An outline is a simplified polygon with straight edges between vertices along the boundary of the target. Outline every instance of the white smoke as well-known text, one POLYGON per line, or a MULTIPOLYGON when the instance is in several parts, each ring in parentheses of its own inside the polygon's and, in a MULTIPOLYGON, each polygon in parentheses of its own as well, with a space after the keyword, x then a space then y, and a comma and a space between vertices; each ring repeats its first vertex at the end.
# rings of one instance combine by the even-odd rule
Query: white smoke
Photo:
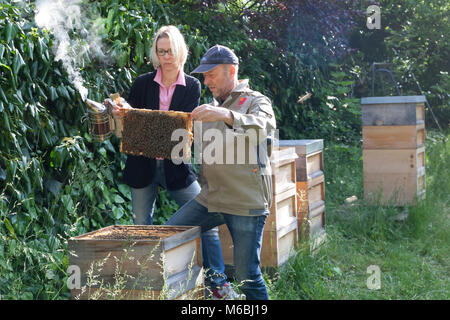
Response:
POLYGON ((54 36, 53 47, 56 61, 61 61, 69 76, 69 78, 82 97, 83 101, 87 98, 88 90, 84 85, 84 81, 80 73, 80 67, 83 66, 86 55, 104 58, 104 55, 101 49, 101 38, 97 34, 97 30, 93 30, 96 26, 85 16, 83 16, 81 6, 82 0, 36 0, 36 12, 35 20, 37 25, 42 28, 48 29, 54 36), (78 35, 77 39, 71 39, 71 35, 78 35))

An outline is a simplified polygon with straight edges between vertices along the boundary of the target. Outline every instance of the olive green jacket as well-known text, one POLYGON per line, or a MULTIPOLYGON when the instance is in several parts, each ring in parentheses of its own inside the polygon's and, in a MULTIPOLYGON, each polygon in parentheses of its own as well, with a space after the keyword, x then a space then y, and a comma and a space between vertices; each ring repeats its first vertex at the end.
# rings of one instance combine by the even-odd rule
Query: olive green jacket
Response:
MULTIPOLYGON (((258 92, 251 90, 248 85, 248 80, 241 80, 221 106, 230 109, 235 120, 232 127, 221 121, 202 124, 202 160, 200 168, 200 181, 202 189, 196 200, 211 212, 217 212, 248 216, 257 215, 268 215, 272 200, 272 185, 271 170, 268 151, 267 137, 274 134, 276 127, 276 122, 270 99, 258 92)), ((214 99, 212 106, 219 106, 218 102, 214 99)))

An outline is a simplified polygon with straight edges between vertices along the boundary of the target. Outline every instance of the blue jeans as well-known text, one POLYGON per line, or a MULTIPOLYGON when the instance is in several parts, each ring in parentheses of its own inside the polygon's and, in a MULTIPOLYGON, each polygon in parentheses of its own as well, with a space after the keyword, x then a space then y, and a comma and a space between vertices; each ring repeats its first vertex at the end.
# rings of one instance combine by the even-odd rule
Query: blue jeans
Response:
MULTIPOLYGON (((159 185, 165 188, 178 205, 182 206, 197 195, 201 189, 199 183, 195 181, 187 187, 179 190, 168 190, 166 187, 163 160, 156 160, 156 167, 154 179, 150 185, 146 187, 137 189, 131 187, 132 203, 132 208, 134 216, 134 223, 138 225, 153 225, 153 214, 159 185)), ((213 286, 221 286, 226 282, 227 278, 224 273, 225 269, 218 232, 218 226, 206 232, 202 233, 202 247, 203 265, 206 271, 207 269, 206 278, 208 285, 213 286), (220 251, 220 257, 216 254, 220 251)))
MULTIPOLYGON (((266 300, 269 298, 259 265, 260 265, 260 253, 261 249, 263 232, 266 216, 243 216, 214 212, 208 212, 207 208, 203 206, 194 199, 188 202, 177 211, 166 223, 168 225, 193 225, 200 226, 203 233, 219 225, 226 223, 230 232, 234 246, 234 262, 236 270, 236 276, 240 289, 245 293, 247 300, 266 300)), ((205 260, 210 259, 212 255, 222 258, 221 251, 217 251, 207 250, 205 260)))

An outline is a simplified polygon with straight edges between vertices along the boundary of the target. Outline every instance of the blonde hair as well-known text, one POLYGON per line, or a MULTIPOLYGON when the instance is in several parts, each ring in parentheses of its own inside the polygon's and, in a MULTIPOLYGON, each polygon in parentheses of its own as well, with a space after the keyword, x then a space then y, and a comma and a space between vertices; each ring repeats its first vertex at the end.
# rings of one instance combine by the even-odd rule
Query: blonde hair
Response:
POLYGON ((161 38, 168 38, 170 42, 171 50, 176 61, 179 66, 183 67, 187 59, 188 49, 183 36, 177 27, 172 25, 168 25, 160 28, 155 35, 151 50, 151 60, 154 67, 156 70, 160 65, 159 57, 156 52, 157 41, 161 38))

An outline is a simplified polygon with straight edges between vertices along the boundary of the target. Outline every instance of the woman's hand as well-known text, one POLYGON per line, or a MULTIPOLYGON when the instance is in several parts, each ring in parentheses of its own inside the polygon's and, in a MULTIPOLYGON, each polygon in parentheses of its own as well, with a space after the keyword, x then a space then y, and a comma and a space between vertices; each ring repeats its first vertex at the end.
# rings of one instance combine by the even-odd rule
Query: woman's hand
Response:
MULTIPOLYGON (((125 112, 126 109, 130 109, 131 108, 127 103, 125 104, 120 103, 122 102, 118 102, 115 104, 110 105, 111 107, 111 112, 114 120, 114 124, 115 128, 114 133, 119 139, 122 135, 123 127, 123 119, 125 112)), ((105 100, 105 104, 106 102, 108 100, 105 100)))

